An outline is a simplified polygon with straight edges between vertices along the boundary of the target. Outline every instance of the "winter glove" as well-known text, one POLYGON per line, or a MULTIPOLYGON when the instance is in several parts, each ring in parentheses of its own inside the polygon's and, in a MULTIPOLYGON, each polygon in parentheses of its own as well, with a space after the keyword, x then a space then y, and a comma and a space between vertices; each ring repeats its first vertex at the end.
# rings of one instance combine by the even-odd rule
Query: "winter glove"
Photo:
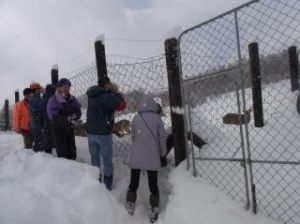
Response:
POLYGON ((81 124, 82 123, 82 119, 81 121, 80 119, 76 114, 72 114, 72 115, 68 117, 69 122, 73 125, 75 126, 81 124))
POLYGON ((167 161, 166 157, 162 157, 161 155, 160 159, 161 163, 161 167, 166 167, 168 162, 167 161))

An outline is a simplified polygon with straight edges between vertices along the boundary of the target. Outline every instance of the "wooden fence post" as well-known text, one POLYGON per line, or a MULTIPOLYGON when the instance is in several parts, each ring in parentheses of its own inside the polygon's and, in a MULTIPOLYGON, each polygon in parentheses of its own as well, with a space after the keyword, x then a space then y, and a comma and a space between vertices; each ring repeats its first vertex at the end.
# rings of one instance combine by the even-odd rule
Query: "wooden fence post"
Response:
POLYGON ((249 55, 250 71, 251 75, 252 93, 253 103, 254 119, 255 127, 262 127, 264 126, 263 105, 262 95, 261 78, 260 61, 259 54, 259 49, 258 44, 254 42, 250 44, 248 48, 249 50, 249 55))
POLYGON ((107 77, 107 68, 106 59, 105 48, 104 41, 103 39, 101 40, 96 40, 95 44, 95 48, 96 62, 97 68, 98 80, 103 77, 107 77))
POLYGON ((20 95, 18 90, 16 90, 15 93, 15 103, 18 103, 20 99, 20 95))
POLYGON ((54 65, 51 70, 51 81, 52 85, 57 86, 59 80, 58 67, 57 65, 54 65))
POLYGON ((297 90, 299 90, 299 59, 298 55, 297 48, 296 46, 292 46, 288 48, 289 60, 290 75, 291 81, 291 91, 293 92, 297 90))
POLYGON ((4 121, 5 119, 4 124, 4 131, 8 131, 10 129, 10 125, 8 124, 10 124, 9 111, 9 100, 7 99, 5 100, 4 111, 4 121))
POLYGON ((179 60, 178 55, 178 40, 175 38, 170 38, 165 41, 165 48, 167 71, 168 75, 169 89, 169 93, 171 113, 172 126, 174 146, 175 150, 175 163, 176 167, 182 160, 186 159, 186 142, 185 138, 184 117, 184 108, 182 100, 181 89, 180 73, 178 64, 179 60))

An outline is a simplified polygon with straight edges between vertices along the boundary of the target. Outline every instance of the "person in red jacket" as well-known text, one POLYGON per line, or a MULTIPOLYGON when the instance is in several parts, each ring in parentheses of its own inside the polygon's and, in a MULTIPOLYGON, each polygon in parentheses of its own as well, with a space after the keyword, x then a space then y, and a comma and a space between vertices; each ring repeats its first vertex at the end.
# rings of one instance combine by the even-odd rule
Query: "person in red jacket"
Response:
POLYGON ((14 130, 18 133, 22 134, 24 140, 24 144, 26 149, 31 149, 33 145, 33 137, 30 131, 29 125, 30 121, 29 110, 28 106, 29 102, 33 95, 33 91, 29 88, 25 88, 23 92, 24 98, 24 99, 15 104, 13 111, 13 124, 14 130))

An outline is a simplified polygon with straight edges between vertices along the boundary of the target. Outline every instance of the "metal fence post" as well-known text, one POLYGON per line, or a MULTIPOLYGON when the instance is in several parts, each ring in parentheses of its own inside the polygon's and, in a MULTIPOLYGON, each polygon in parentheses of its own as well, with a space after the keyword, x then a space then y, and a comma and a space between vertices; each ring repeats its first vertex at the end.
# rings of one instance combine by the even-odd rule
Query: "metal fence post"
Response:
POLYGON ((248 48, 249 50, 249 55, 250 71, 251 75, 252 91, 253 103, 254 119, 255 127, 264 127, 263 106, 262 94, 261 79, 260 61, 259 54, 259 50, 258 43, 254 42, 254 43, 249 44, 248 48))
POLYGON ((51 72, 51 81, 52 85, 57 86, 59 79, 58 68, 59 67, 55 65, 55 66, 52 67, 51 72))
POLYGON ((165 41, 165 48, 167 71, 168 75, 170 104, 171 111, 172 129, 174 138, 175 154, 175 163, 176 167, 182 160, 186 159, 186 146, 184 120, 184 114, 179 111, 184 111, 184 107, 183 107, 180 77, 180 73, 178 63, 179 63, 178 54, 178 42, 176 38, 170 38, 165 41))
MULTIPOLYGON (((246 209, 249 210, 250 208, 250 198, 248 174, 247 168, 247 164, 249 165, 250 183, 251 186, 255 186, 253 183, 253 173, 251 160, 251 156, 248 125, 246 121, 245 123, 245 135, 244 133, 242 125, 240 123, 240 134, 241 140, 242 154, 244 165, 245 188, 246 192, 246 201, 247 199, 246 209), (246 150, 247 148, 248 158, 246 158, 246 150), (245 145, 245 141, 246 139, 246 143, 245 145)), ((238 11, 234 11, 234 16, 236 33, 237 51, 239 60, 239 64, 240 76, 239 75, 241 92, 242 104, 241 104, 239 92, 239 85, 236 81, 236 90, 237 102, 239 115, 239 119, 241 122, 241 105, 244 113, 245 113, 246 109, 245 83, 244 77, 244 67, 242 61, 241 48, 240 31, 238 17, 238 11)), ((253 211, 256 211, 256 198, 252 190, 252 200, 254 205, 253 207, 253 211)))
POLYGON ((296 46, 292 46, 288 48, 289 62, 290 75, 291 81, 291 91, 293 92, 297 90, 299 90, 299 59, 298 55, 297 48, 296 46))
POLYGON ((15 92, 15 103, 19 102, 20 96, 19 92, 17 89, 15 92))
POLYGON ((193 172, 193 176, 196 177, 197 177, 197 173, 195 160, 195 156, 194 141, 194 135, 192 134, 193 132, 193 124, 192 113, 190 105, 187 106, 189 121, 188 119, 189 131, 189 133, 191 133, 190 139, 191 145, 190 143, 191 147, 192 163, 193 172))
POLYGON ((105 47, 104 43, 100 40, 97 40, 95 43, 95 49, 96 61, 98 77, 98 81, 101 77, 105 77, 108 76, 107 73, 107 67, 106 60, 105 47))

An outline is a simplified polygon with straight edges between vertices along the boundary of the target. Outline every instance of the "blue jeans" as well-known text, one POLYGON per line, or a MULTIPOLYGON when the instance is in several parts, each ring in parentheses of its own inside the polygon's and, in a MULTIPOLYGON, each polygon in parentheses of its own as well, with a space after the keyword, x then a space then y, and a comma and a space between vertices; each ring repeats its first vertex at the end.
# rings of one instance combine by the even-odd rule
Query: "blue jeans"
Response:
POLYGON ((89 149, 91 157, 91 165, 94 166, 101 167, 101 157, 103 161, 104 171, 104 176, 113 176, 113 173, 114 169, 112 160, 113 152, 113 142, 112 135, 96 135, 88 134, 88 139, 89 149))

